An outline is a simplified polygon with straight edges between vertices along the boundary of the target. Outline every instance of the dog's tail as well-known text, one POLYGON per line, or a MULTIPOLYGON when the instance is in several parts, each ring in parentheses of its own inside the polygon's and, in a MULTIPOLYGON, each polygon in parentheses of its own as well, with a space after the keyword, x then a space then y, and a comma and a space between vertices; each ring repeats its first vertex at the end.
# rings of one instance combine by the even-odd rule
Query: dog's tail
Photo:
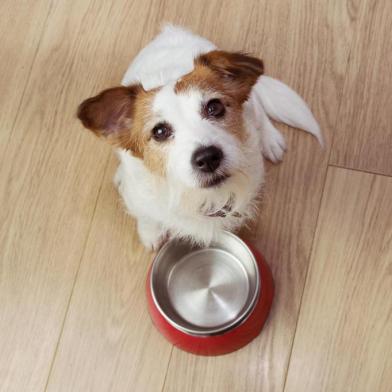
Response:
POLYGON ((315 136, 319 142, 321 146, 324 146, 324 140, 319 126, 310 109, 301 97, 289 87, 283 83, 270 77, 264 75, 259 78, 256 91, 263 107, 268 116, 275 120, 286 124, 290 126, 302 129, 315 136))

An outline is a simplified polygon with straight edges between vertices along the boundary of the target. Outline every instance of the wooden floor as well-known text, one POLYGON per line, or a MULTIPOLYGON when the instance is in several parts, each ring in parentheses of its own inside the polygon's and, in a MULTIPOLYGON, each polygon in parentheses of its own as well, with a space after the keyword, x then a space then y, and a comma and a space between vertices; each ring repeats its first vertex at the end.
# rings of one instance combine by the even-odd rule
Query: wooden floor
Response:
POLYGON ((227 0, 119 0, 115 2, 99 0, 1 0, 0 5, 0 255, 0 390, 6 392, 64 391, 197 392, 322 392, 391 392, 392 386, 392 43, 391 35, 392 5, 391 0, 274 0, 227 0), (310 104, 326 135, 327 147, 323 152, 309 135, 281 126, 290 148, 282 165, 268 165, 268 179, 263 210, 251 233, 247 234, 270 262, 276 285, 276 296, 270 317, 260 337, 237 353, 215 358, 195 357, 171 347, 152 326, 145 306, 144 281, 152 255, 144 250, 137 240, 134 221, 126 215, 111 182, 117 162, 109 147, 82 130, 74 115, 78 102, 99 90, 118 83, 133 56, 156 34, 162 20, 182 24, 216 42, 222 48, 248 51, 264 58, 267 73, 296 88, 310 104))

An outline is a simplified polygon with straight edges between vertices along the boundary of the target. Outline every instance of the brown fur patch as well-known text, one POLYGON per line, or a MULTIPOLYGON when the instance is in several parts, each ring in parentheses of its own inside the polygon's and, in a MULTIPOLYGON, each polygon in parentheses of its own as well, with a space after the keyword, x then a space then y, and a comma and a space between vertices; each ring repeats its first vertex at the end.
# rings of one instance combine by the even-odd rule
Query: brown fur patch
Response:
POLYGON ((242 105, 248 98, 251 90, 258 78, 263 72, 263 64, 261 60, 243 54, 220 51, 213 51, 200 56, 195 61, 195 66, 194 70, 180 79, 175 86, 175 93, 181 93, 192 88, 196 88, 208 92, 216 93, 222 101, 227 109, 224 117, 220 120, 216 120, 231 133, 242 141, 244 141, 246 134, 242 116, 242 105))
POLYGON ((215 89, 222 91, 225 95, 229 95, 233 98, 238 100, 241 104, 246 101, 253 86, 256 82, 259 76, 263 74, 264 70, 263 61, 245 54, 228 52, 215 50, 202 55, 195 59, 195 70, 189 74, 180 81, 176 87, 179 91, 188 88, 190 83, 196 84, 202 89, 206 89, 210 86, 215 89))
POLYGON ((141 89, 138 85, 128 87, 117 87, 105 90, 96 96, 87 99, 81 103, 78 109, 77 115, 85 127, 91 130, 98 136, 103 136, 107 137, 112 136, 116 137, 130 126, 133 113, 134 104, 136 97, 141 89))
POLYGON ((139 84, 127 87, 117 87, 105 90, 96 96, 86 100, 79 106, 77 115, 85 127, 89 129, 96 135, 100 137, 105 137, 111 144, 131 151, 133 155, 144 160, 145 164, 152 171, 160 175, 164 175, 166 166, 164 149, 160 146, 150 143, 150 133, 145 128, 145 124, 151 122, 151 107, 153 98, 158 90, 145 91, 139 84))
POLYGON ((166 155, 164 147, 166 142, 158 143, 151 141, 151 134, 149 129, 145 129, 146 125, 147 124, 151 123, 152 109, 152 101, 158 89, 155 90, 145 91, 137 96, 135 104, 133 123, 128 144, 123 144, 123 148, 131 150, 134 155, 142 159, 147 167, 153 172, 161 176, 164 176, 166 171, 166 155))
POLYGON ((144 127, 146 123, 150 121, 152 100, 157 90, 146 91, 142 89, 135 98, 133 105, 132 123, 125 133, 124 132, 118 140, 117 145, 127 150, 131 150, 136 157, 143 158, 145 149, 148 142, 149 135, 145 133, 144 127))

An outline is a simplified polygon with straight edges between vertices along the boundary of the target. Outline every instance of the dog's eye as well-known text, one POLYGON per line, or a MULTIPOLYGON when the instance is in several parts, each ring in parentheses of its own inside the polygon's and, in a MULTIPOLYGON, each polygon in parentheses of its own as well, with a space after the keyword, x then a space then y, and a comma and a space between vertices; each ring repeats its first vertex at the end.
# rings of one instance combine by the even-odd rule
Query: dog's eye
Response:
POLYGON ((208 117, 221 118, 225 113, 225 107, 223 103, 218 99, 212 99, 207 103, 206 108, 206 113, 208 117))
POLYGON ((160 142, 164 141, 169 138, 172 134, 172 130, 170 126, 168 124, 164 123, 158 123, 152 130, 152 136, 156 141, 160 142))

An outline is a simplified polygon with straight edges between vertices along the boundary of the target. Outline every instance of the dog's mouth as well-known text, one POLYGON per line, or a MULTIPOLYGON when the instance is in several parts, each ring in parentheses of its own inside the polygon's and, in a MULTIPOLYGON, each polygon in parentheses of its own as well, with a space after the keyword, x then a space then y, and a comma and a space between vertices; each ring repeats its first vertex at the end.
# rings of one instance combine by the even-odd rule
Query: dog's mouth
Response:
POLYGON ((202 179, 201 178, 200 185, 203 188, 208 188, 217 187, 219 186, 229 178, 230 176, 231 175, 225 173, 223 174, 215 175, 211 177, 202 179))

